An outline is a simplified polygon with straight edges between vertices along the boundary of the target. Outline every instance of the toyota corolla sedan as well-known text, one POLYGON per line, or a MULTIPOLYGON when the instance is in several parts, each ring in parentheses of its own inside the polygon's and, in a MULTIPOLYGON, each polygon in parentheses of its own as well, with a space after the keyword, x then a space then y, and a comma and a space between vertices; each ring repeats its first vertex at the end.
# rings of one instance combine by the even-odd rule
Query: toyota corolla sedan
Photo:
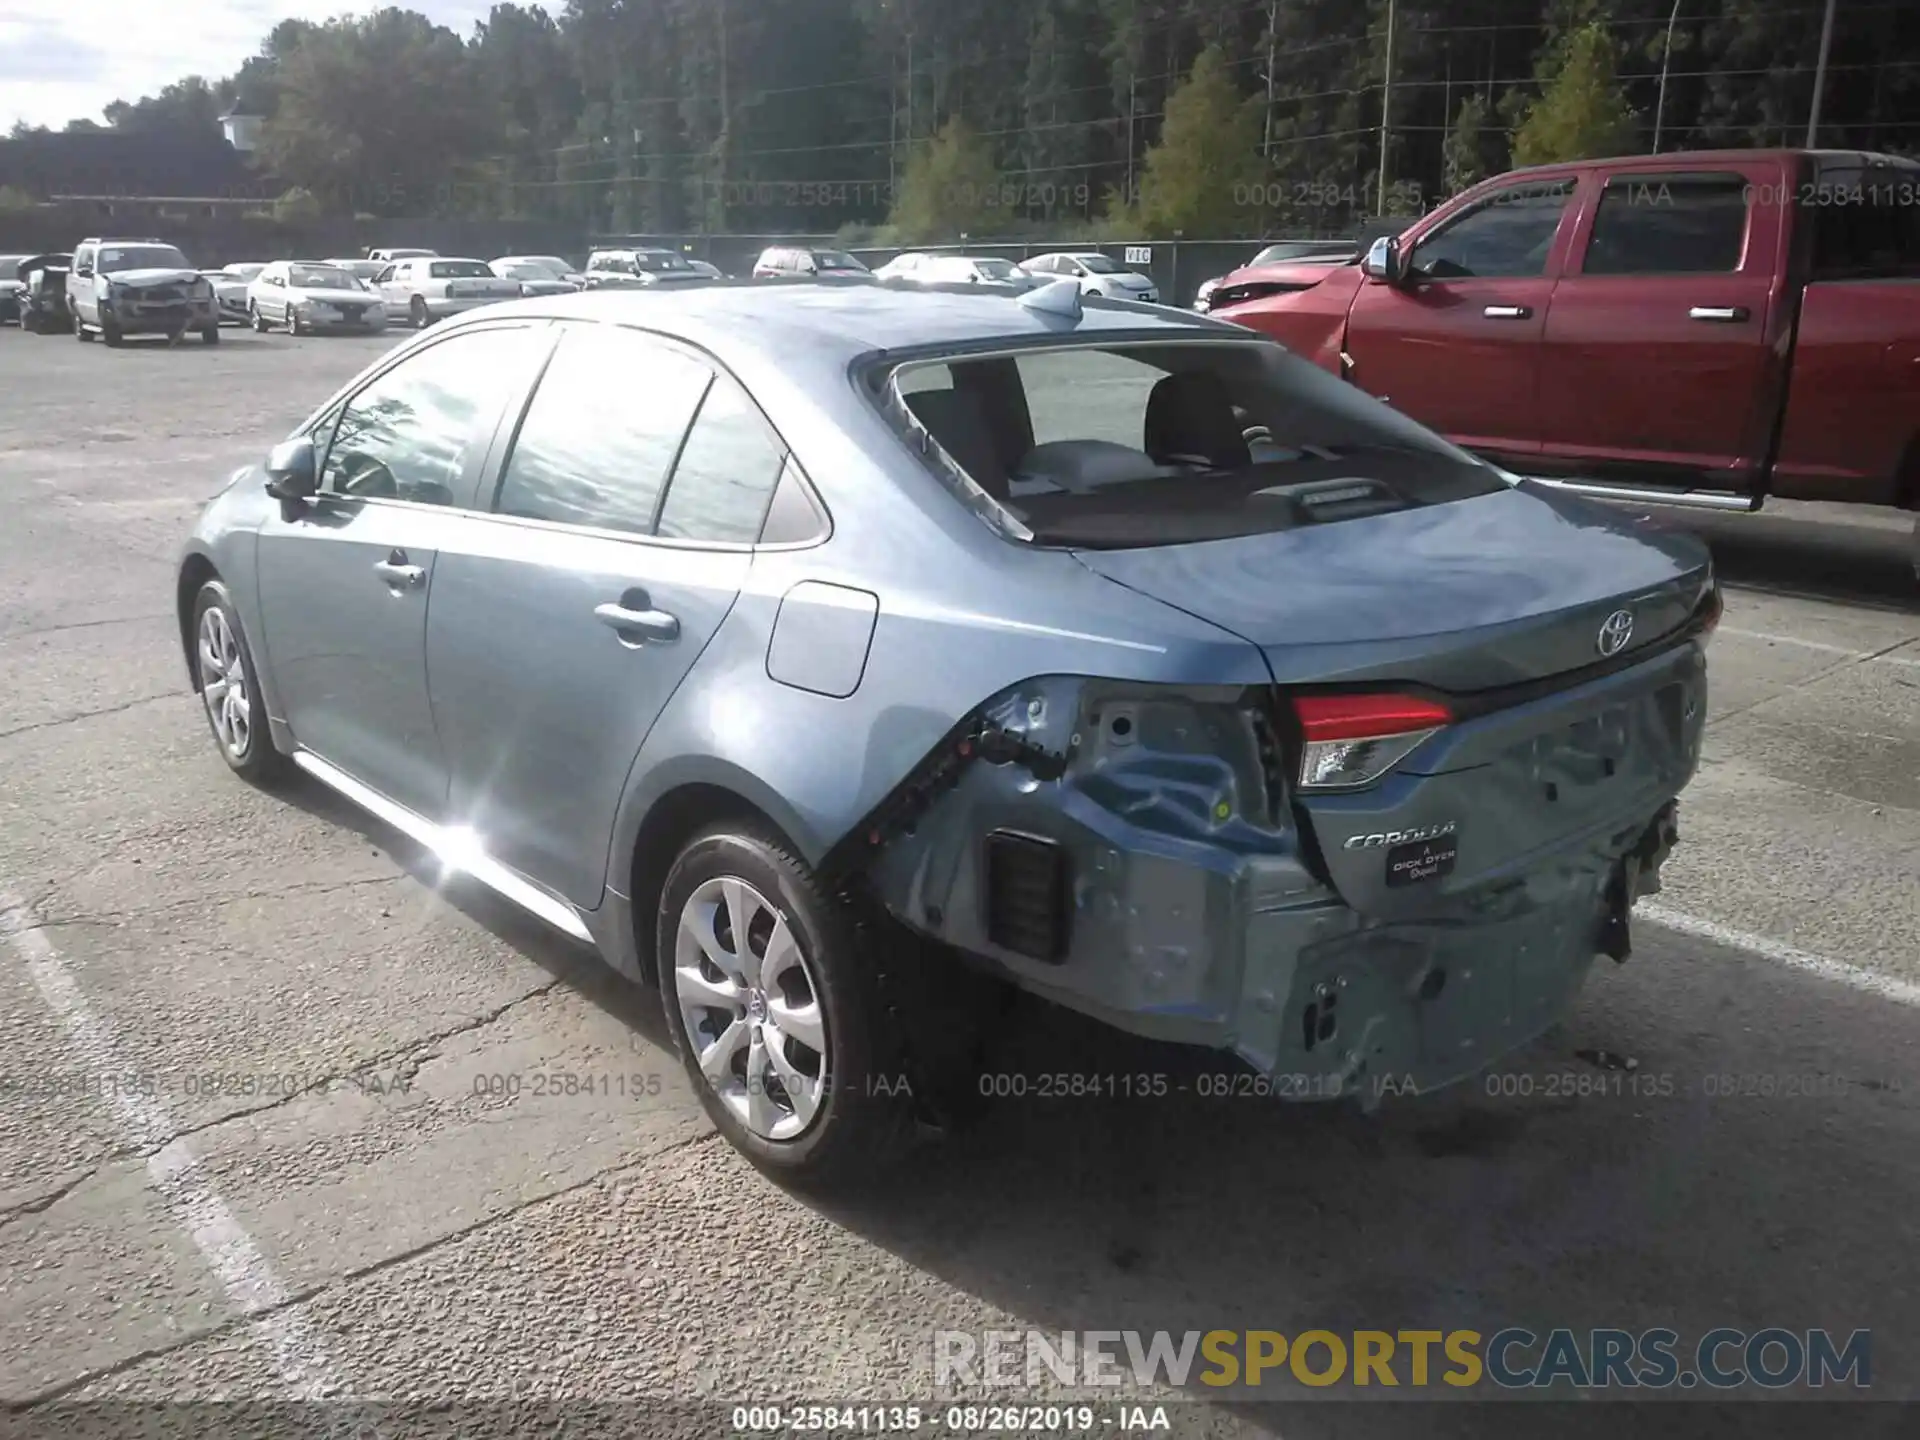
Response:
POLYGON ((224 763, 253 782, 301 771, 652 986, 713 1122, 749 1159, 788 1182, 845 1182, 893 1154, 969 1065, 965 1028, 1009 982, 1126 1031, 1227 1052, 1297 1099, 1425 1092, 1477 1073, 1566 1014, 1598 954, 1626 959, 1631 905, 1657 884, 1700 748, 1719 591, 1703 546, 1496 470, 1258 335, 1186 312, 1082 302, 1072 283, 1015 296, 821 282, 773 288, 694 286, 528 298, 459 317, 380 357, 211 501, 185 549, 176 587, 182 654, 224 763))

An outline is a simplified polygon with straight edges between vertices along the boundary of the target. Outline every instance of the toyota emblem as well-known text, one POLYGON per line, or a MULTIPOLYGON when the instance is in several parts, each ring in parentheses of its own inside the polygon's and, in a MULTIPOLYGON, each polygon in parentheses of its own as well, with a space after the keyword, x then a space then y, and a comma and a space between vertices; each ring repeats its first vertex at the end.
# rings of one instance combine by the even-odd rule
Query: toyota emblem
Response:
POLYGON ((1631 612, 1623 609, 1610 614, 1599 629, 1596 642, 1599 653, 1604 657, 1611 657, 1621 652, 1630 641, 1634 627, 1634 618, 1631 612))

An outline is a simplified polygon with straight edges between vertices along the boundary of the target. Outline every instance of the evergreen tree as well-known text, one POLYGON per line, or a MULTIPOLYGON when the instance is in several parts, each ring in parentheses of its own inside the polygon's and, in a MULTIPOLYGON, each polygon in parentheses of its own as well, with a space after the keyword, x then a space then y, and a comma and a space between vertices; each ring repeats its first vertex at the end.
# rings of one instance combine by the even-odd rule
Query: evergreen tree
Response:
POLYGON ((908 244, 951 240, 962 234, 976 237, 1001 233, 1008 224, 1003 185, 990 147, 962 121, 952 120, 913 153, 905 168, 888 223, 899 239, 908 244))
POLYGON ((1138 201, 1129 217, 1143 233, 1156 236, 1229 237, 1256 227, 1266 169, 1260 155, 1261 121, 1259 101, 1241 98, 1220 49, 1209 47, 1201 51, 1187 77, 1169 98, 1159 141, 1145 156, 1138 201))
POLYGON ((1628 103, 1617 78, 1617 47, 1603 22, 1594 19, 1567 34, 1563 40, 1549 46, 1537 72, 1541 88, 1538 98, 1516 100, 1509 110, 1517 122, 1512 147, 1516 167, 1632 153, 1637 147, 1637 118, 1628 103))

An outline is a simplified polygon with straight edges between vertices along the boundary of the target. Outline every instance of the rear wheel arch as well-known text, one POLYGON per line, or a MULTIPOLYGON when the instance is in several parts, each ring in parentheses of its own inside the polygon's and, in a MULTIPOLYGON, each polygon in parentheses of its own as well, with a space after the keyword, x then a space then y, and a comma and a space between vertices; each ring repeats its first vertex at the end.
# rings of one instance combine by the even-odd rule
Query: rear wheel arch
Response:
POLYGON ((717 824, 738 823, 752 827, 782 841, 787 849, 798 856, 802 850, 768 813, 736 790, 710 781, 684 783, 660 796, 648 809, 631 848, 627 876, 635 951, 642 976, 651 984, 659 984, 659 974, 655 943, 660 898, 670 871, 682 850, 695 835, 717 824))

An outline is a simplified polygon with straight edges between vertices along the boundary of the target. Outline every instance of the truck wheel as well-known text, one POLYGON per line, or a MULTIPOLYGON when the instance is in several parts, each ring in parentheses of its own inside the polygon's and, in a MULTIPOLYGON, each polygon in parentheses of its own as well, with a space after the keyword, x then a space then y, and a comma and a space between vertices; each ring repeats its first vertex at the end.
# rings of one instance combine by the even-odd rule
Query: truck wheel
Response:
POLYGON ((411 322, 416 329, 425 329, 431 322, 431 317, 424 300, 421 296, 416 295, 411 298, 409 310, 411 322))
POLYGON ((90 343, 94 337, 84 324, 76 319, 74 326, 74 333, 77 340, 83 343, 90 343))
POLYGON ((251 327, 256 333, 266 333, 269 327, 266 319, 255 304, 249 301, 248 314, 248 320, 251 327))
POLYGON ((829 893, 783 842, 759 825, 732 822, 700 832, 681 851, 664 884, 656 917, 656 953, 666 1020, 701 1103, 726 1139, 760 1170, 783 1182, 814 1188, 838 1188, 872 1176, 901 1154, 913 1131, 912 1095, 902 1065, 906 1028, 885 1002, 880 966, 845 901, 829 893))
POLYGON ((111 322, 103 322, 102 329, 102 338, 105 344, 110 347, 119 347, 123 345, 125 336, 119 327, 111 322))
POLYGON ((200 333, 203 344, 210 345, 219 344, 220 336, 217 324, 203 329, 200 333))

